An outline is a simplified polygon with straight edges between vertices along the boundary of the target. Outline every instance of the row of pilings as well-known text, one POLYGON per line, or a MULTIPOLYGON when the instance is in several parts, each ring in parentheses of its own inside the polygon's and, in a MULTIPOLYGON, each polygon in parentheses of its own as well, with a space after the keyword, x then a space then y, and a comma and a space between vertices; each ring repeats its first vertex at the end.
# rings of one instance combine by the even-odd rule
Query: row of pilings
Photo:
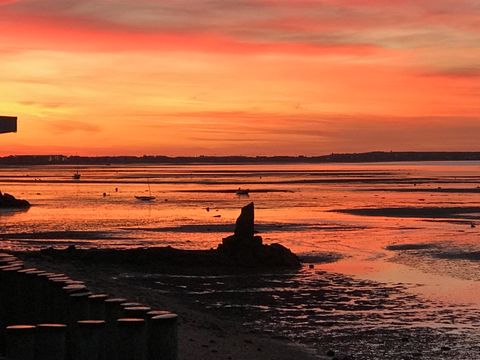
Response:
POLYGON ((158 360, 177 360, 177 315, 167 311, 153 310, 149 307, 121 298, 91 292, 83 282, 72 279, 64 274, 48 272, 33 268, 25 268, 24 263, 14 256, 0 253, 0 353, 8 360, 158 360))

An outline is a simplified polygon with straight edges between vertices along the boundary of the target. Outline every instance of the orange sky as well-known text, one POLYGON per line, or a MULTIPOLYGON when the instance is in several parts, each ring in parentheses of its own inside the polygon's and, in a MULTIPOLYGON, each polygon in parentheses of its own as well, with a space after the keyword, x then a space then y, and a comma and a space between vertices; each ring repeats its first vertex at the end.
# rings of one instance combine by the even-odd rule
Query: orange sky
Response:
POLYGON ((479 150, 480 121, 480 3, 476 0, 221 0, 0 0, 0 115, 19 116, 19 133, 1 136, 0 155, 54 153, 89 155, 117 154, 216 155, 288 155, 381 150, 479 150))

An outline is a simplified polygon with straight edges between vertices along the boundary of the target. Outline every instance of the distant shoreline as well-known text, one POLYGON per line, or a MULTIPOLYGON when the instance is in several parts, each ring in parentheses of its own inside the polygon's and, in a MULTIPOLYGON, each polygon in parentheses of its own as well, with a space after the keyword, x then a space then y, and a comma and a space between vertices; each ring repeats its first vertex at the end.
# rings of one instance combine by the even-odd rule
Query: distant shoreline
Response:
POLYGON ((372 163, 395 162, 425 162, 448 161, 480 161, 480 152, 389 152, 375 151, 377 152, 353 153, 333 153, 329 155, 313 156, 185 156, 175 157, 155 155, 133 156, 95 156, 91 157, 58 155, 13 155, 0 158, 0 165, 122 165, 145 164, 182 165, 193 164, 218 165, 233 164, 287 164, 310 163, 372 163))

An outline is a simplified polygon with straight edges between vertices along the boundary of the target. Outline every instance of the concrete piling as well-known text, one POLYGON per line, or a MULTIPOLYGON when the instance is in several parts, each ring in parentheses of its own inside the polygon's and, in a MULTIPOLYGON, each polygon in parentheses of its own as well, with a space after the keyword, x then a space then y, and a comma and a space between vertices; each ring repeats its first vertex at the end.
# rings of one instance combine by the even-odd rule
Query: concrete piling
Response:
POLYGON ((14 326, 10 326, 6 328, 6 347, 5 354, 8 360, 34 360, 35 348, 35 333, 36 327, 28 325, 16 325, 14 326))
POLYGON ((110 297, 106 294, 93 294, 88 297, 89 303, 90 311, 89 315, 91 320, 105 320, 105 301, 110 297))
POLYGON ((123 317, 128 318, 136 318, 147 319, 147 315, 150 310, 151 312, 151 307, 141 306, 138 306, 134 307, 127 307, 123 309, 123 317))
POLYGON ((168 314, 171 314, 171 312, 163 310, 151 310, 146 314, 147 326, 148 328, 148 324, 151 319, 157 316, 168 314))
POLYGON ((117 320, 122 317, 123 308, 121 304, 126 302, 127 300, 123 298, 111 298, 105 300, 105 317, 106 321, 105 334, 105 354, 108 354, 111 359, 117 359, 116 331, 117 325, 117 320))
POLYGON ((68 281, 71 280, 67 277, 58 277, 49 279, 50 291, 50 298, 52 310, 49 318, 55 322, 65 323, 67 321, 68 311, 67 307, 68 305, 64 298, 64 291, 63 289, 68 281))
POLYGON ((18 324, 25 324, 29 322, 29 317, 27 313, 27 308, 29 308, 32 295, 29 289, 28 276, 28 272, 37 270, 32 268, 25 268, 18 271, 15 281, 16 285, 15 288, 17 292, 16 294, 12 294, 16 299, 16 306, 17 310, 13 321, 18 324))
POLYGON ((70 324, 70 319, 69 315, 70 311, 70 301, 71 303, 70 295, 82 293, 89 294, 88 290, 85 285, 67 285, 63 286, 60 292, 58 301, 60 305, 64 311, 65 321, 68 324, 70 324))
POLYGON ((11 266, 9 261, 6 265, 0 267, 0 306, 1 304, 0 313, 0 350, 4 351, 5 347, 5 329, 7 325, 12 325, 12 321, 14 317, 13 312, 15 309, 15 305, 16 297, 15 299, 16 292, 13 288, 15 284, 15 277, 17 271, 21 270, 21 267, 15 266, 11 266))
POLYGON ((25 268, 23 262, 12 256, 0 253, 0 353, 6 353, 6 360, 148 360, 152 359, 177 360, 177 316, 166 311, 155 310, 136 302, 130 302, 122 298, 110 298, 105 294, 92 294, 83 282, 74 280, 63 274, 46 272, 33 268, 25 268))
POLYGON ((38 323, 37 315, 38 303, 41 299, 39 297, 37 290, 37 276, 44 272, 40 270, 33 270, 25 273, 26 279, 26 287, 27 289, 24 294, 25 298, 26 307, 23 311, 27 323, 34 324, 38 323))
POLYGON ((30 304, 32 308, 32 312, 34 313, 34 318, 32 319, 32 323, 37 324, 43 322, 42 315, 42 309, 44 304, 43 297, 43 276, 48 272, 39 270, 37 273, 31 273, 31 285, 30 290, 32 293, 35 300, 34 302, 30 304))
POLYGON ((157 318, 158 316, 169 315, 174 315, 170 311, 162 310, 152 310, 147 313, 147 360, 163 359, 163 353, 166 352, 166 356, 165 359, 177 359, 178 354, 176 341, 177 337, 177 320, 171 319, 157 318), (163 327, 170 325, 170 330, 164 332, 163 327), (175 322, 169 324, 169 321, 175 322), (162 339, 165 337, 171 339, 162 339))
POLYGON ((3 276, 2 281, 4 284, 5 301, 4 302, 4 323, 8 325, 12 325, 14 323, 18 313, 18 308, 16 302, 18 294, 17 272, 23 268, 16 266, 9 266, 11 267, 4 268, 2 272, 3 276))
POLYGON ((122 317, 122 311, 123 309, 122 304, 126 302, 126 299, 122 298, 111 298, 105 300, 105 314, 107 325, 112 325, 114 328, 116 325, 116 320, 122 317))
POLYGON ((144 306, 143 304, 136 302, 125 302, 121 304, 123 308, 130 307, 144 306))
POLYGON ((71 357, 74 351, 74 341, 75 334, 77 330, 78 321, 85 320, 89 320, 89 306, 88 297, 92 294, 88 292, 73 293, 68 295, 67 306, 67 322, 68 326, 67 341, 67 349, 69 357, 71 357))
POLYGON ((44 323, 51 322, 51 319, 49 318, 51 309, 49 296, 50 292, 49 278, 56 274, 50 272, 46 272, 37 275, 38 280, 36 289, 39 300, 36 305, 38 307, 37 312, 38 316, 37 323, 44 323))
POLYGON ((67 282, 65 286, 62 288, 63 292, 64 295, 68 295, 76 293, 79 293, 88 292, 87 288, 85 285, 81 284, 72 284, 69 282, 67 282))
POLYGON ((105 357, 104 354, 105 346, 104 348, 105 336, 105 321, 101 320, 84 320, 82 321, 78 321, 75 332, 73 348, 74 350, 71 355, 72 360, 97 360, 112 359, 109 357, 105 357))
POLYGON ((81 293, 74 293, 69 295, 68 310, 68 325, 74 326, 78 320, 89 320, 89 306, 88 297, 92 294, 89 292, 83 292, 81 293))
POLYGON ((16 261, 18 259, 15 257, 10 255, 4 254, 3 253, 0 257, 0 264, 4 265, 5 264, 16 261))
POLYGON ((52 360, 65 360, 66 352, 66 333, 67 327, 63 324, 38 324, 36 330, 35 353, 35 359, 41 360, 45 359, 52 360))
POLYGON ((25 310, 28 305, 28 294, 29 290, 27 284, 28 283, 26 272, 36 269, 31 268, 29 269, 23 268, 11 273, 12 276, 8 295, 13 299, 12 303, 11 314, 11 321, 8 325, 17 324, 26 324, 28 319, 25 318, 25 310))
POLYGON ((24 267, 24 262, 22 261, 17 260, 7 263, 11 266, 18 266, 22 268, 24 267))
POLYGON ((117 360, 146 360, 147 353, 146 328, 144 319, 128 318, 122 318, 117 320, 117 331, 116 340, 118 349, 117 356, 117 360))
POLYGON ((177 360, 178 354, 178 338, 177 323, 178 315, 171 313, 169 314, 165 314, 153 317, 148 321, 147 338, 147 346, 148 360, 177 360))

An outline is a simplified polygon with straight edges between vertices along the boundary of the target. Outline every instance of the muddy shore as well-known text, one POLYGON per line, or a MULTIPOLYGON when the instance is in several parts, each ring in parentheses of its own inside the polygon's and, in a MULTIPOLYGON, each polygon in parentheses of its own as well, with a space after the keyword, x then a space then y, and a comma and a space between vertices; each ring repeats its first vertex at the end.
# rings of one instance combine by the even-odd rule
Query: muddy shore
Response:
POLYGON ((227 275, 224 268, 210 267, 164 267, 155 271, 131 262, 85 261, 85 257, 72 258, 57 256, 60 252, 24 252, 15 254, 26 261, 26 265, 61 273, 82 281, 92 290, 126 298, 149 306, 154 309, 171 311, 179 314, 179 360, 208 359, 270 360, 351 359, 363 360, 380 359, 474 359, 480 352, 475 330, 470 325, 473 319, 480 319, 479 311, 461 307, 457 308, 419 298, 408 291, 410 285, 382 283, 357 279, 304 266, 300 269, 269 271, 231 269, 227 275), (304 316, 295 317, 295 310, 304 316))
POLYGON ((150 288, 145 284, 137 281, 134 275, 139 268, 135 271, 132 267, 125 267, 118 264, 104 263, 99 264, 87 263, 81 260, 64 259, 47 256, 40 256, 34 253, 18 253, 17 255, 26 261, 27 265, 46 270, 64 273, 74 278, 85 282, 92 290, 130 299, 147 305, 155 309, 172 311, 179 315, 179 360, 215 359, 247 360, 256 359, 261 360, 265 359, 274 360, 318 359, 329 358, 317 355, 303 347, 292 343, 281 337, 277 339, 273 336, 266 336, 256 331, 243 327, 241 323, 206 312, 201 311, 187 301, 167 295, 150 288), (125 277, 127 271, 132 277, 125 277))

